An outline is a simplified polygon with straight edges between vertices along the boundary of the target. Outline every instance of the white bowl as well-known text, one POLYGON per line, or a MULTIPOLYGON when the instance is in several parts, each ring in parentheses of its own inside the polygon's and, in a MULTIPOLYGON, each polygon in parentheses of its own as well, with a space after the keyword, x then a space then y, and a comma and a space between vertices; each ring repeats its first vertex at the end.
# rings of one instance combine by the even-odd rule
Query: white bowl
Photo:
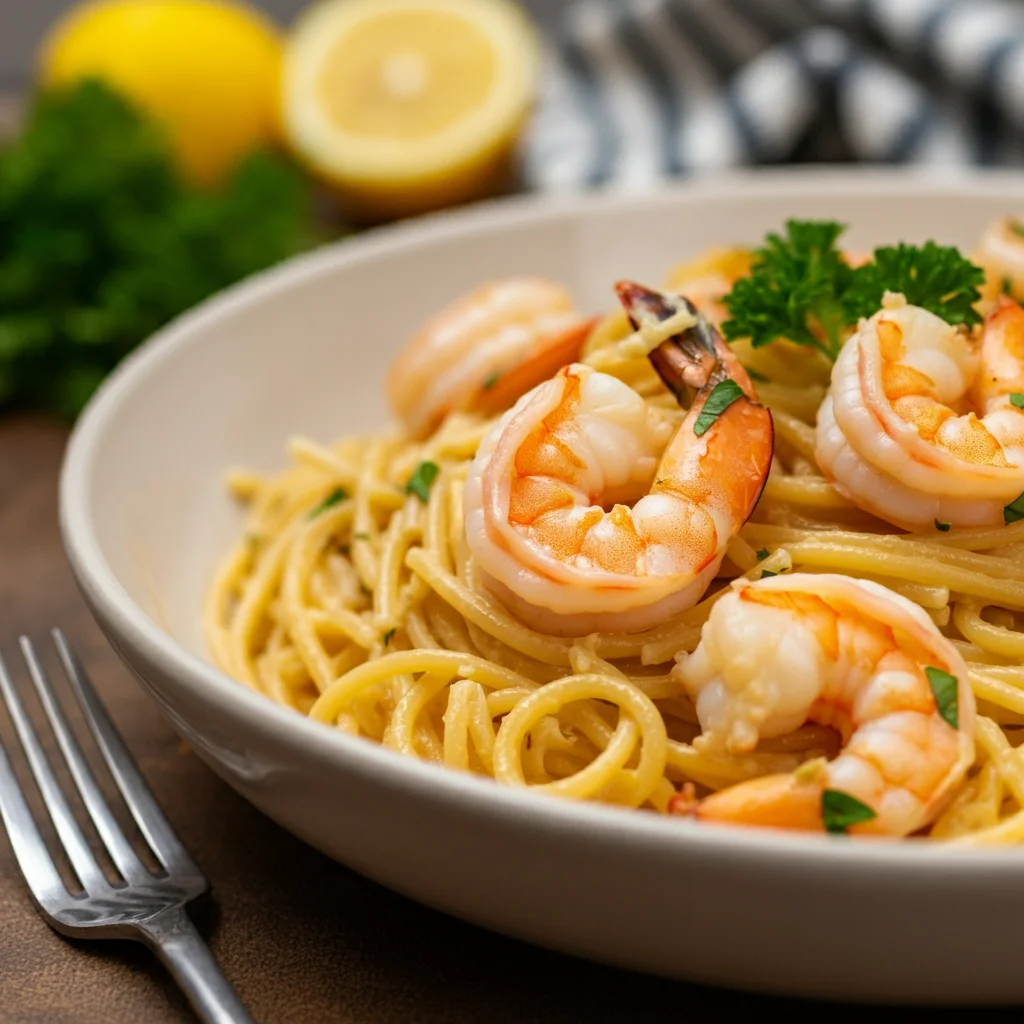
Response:
POLYGON ((388 362, 415 324, 459 292, 492 275, 535 271, 567 282, 585 309, 613 306, 612 281, 626 276, 657 283, 671 264, 713 245, 755 241, 790 217, 834 217, 850 223, 849 246, 930 238, 969 246, 989 220, 1016 207, 1024 192, 1024 177, 1002 173, 935 179, 898 173, 789 172, 721 178, 651 195, 505 201, 382 231, 315 252, 218 297, 162 331, 112 377, 82 417, 69 448, 60 491, 64 540, 82 590, 112 644, 183 737, 234 788, 278 823, 332 857, 405 894, 473 922, 543 945, 636 969, 750 989, 846 999, 1005 1002, 1024 1000, 1019 957, 1024 937, 1024 851, 971 852, 918 843, 866 843, 701 826, 682 820, 540 797, 407 759, 311 722, 228 679, 208 663, 199 625, 203 592, 218 554, 239 531, 239 515, 223 491, 224 470, 237 464, 265 470, 284 465, 284 439, 298 431, 324 440, 385 421, 382 382, 388 362))

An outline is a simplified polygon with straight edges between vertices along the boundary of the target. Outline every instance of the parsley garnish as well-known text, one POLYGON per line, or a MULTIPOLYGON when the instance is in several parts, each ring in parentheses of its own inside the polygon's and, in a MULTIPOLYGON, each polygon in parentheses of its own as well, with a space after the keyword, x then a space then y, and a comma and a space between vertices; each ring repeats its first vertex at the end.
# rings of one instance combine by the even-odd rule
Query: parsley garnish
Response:
POLYGON ((1010 230, 1019 236, 1024 237, 1024 225, 1017 218, 1009 218, 1007 223, 1010 230))
POLYGON ((1011 405, 1017 408, 1024 408, 1024 393, 1010 393, 1010 399, 1011 405))
POLYGON ((484 390, 489 390, 493 388, 502 375, 496 371, 491 373, 484 379, 483 384, 484 390))
POLYGON ((927 309, 953 325, 971 325, 982 321, 974 306, 979 297, 979 287, 984 283, 984 271, 968 260, 955 248, 929 241, 922 247, 904 244, 875 249, 873 261, 854 271, 851 286, 843 295, 843 301, 852 325, 860 317, 869 317, 879 310, 884 292, 889 291, 903 294, 908 303, 927 309))
POLYGON ((775 572, 770 570, 762 570, 760 578, 762 579, 774 577, 779 574, 775 572))
POLYGON ((848 793, 838 790, 826 789, 822 791, 821 804, 823 823, 826 831, 832 834, 846 834, 848 827, 875 819, 877 815, 873 809, 848 793))
POLYGON ((757 551, 756 554, 758 561, 761 561, 768 557, 770 552, 767 548, 762 548, 757 551))
POLYGON ((405 487, 405 494, 414 494, 424 502, 428 502, 430 490, 440 471, 440 467, 435 463, 428 460, 420 463, 405 487))
POLYGON ((165 127, 101 81, 92 79, 39 93, 29 104, 21 133, 9 145, 0 143, 0 405, 46 409, 72 420, 108 372, 134 347, 173 317, 212 294, 309 246, 322 233, 313 227, 311 187, 300 171, 269 151, 252 152, 218 188, 195 188, 181 176, 165 127))
POLYGON ((1004 522, 1007 526, 1024 518, 1024 492, 1012 502, 1004 507, 1004 522))
POLYGON ((322 501, 309 512, 309 519, 315 518, 327 510, 346 500, 349 496, 347 490, 342 487, 337 487, 322 501))
POLYGON ((388 646, 397 631, 397 628, 391 628, 383 634, 383 642, 384 646, 388 646))
POLYGON ((1002 294, 1012 296, 1012 281, 1009 277, 1003 276, 1001 283, 1001 290, 1002 294))
POLYGON ((935 529, 941 532, 949 532, 951 528, 951 523, 941 522, 936 518, 934 522, 935 529))
POLYGON ((903 244, 875 249, 872 260, 856 269, 849 268, 835 244, 846 226, 833 221, 788 221, 785 236, 769 233, 763 247, 754 250, 750 276, 738 280, 724 301, 731 317, 722 327, 728 339, 748 337, 756 348, 781 338, 816 349, 834 361, 843 343, 845 331, 863 317, 878 312, 885 291, 902 293, 910 303, 929 310, 954 325, 979 323, 980 317, 974 308, 985 273, 955 249, 930 241, 921 246, 903 244))
POLYGON ((935 697, 937 708, 941 717, 955 729, 959 729, 958 708, 958 681, 956 677, 941 669, 929 666, 925 668, 925 673, 932 691, 935 697))
POLYGON ((786 224, 786 236, 768 233, 763 247, 754 250, 751 274, 738 280, 724 300, 731 317, 722 327, 727 338, 749 337, 754 347, 764 346, 782 338, 817 349, 833 360, 841 347, 841 329, 847 323, 840 298, 853 273, 834 245, 845 226, 831 221, 800 221, 790 219, 786 224))
POLYGON ((694 436, 699 437, 705 433, 728 407, 743 396, 743 392, 739 385, 730 378, 726 378, 717 384, 705 401, 703 407, 694 424, 693 431, 694 436))

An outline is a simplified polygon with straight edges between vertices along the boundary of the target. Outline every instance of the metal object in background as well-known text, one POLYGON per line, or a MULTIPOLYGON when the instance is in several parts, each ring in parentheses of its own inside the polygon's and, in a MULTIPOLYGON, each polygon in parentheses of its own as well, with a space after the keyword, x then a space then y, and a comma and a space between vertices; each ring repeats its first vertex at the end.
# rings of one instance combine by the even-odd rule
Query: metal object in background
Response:
POLYGON ((58 654, 90 730, 128 808, 161 867, 156 873, 146 867, 121 829, 99 787, 31 642, 23 637, 20 643, 29 674, 85 809, 121 879, 112 883, 98 862, 73 813, 12 679, 0 657, 0 696, 9 713, 56 833, 83 890, 73 895, 65 885, 46 846, 5 751, 0 745, 0 813, 18 863, 44 919, 59 933, 79 939, 129 939, 145 943, 162 960, 202 1020, 215 1024, 251 1024, 251 1019, 187 915, 184 905, 206 892, 208 884, 166 820, 63 633, 53 631, 58 654))

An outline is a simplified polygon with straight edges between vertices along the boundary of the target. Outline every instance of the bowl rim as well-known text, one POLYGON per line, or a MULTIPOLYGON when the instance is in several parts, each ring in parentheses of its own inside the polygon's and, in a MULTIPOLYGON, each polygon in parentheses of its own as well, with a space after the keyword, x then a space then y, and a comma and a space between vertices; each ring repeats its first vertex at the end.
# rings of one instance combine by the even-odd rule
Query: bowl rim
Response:
POLYGON ((104 558, 86 500, 91 473, 106 431, 135 386, 196 340, 195 328, 216 323, 256 298, 287 291, 294 282, 385 257, 393 249, 427 247, 441 241, 562 218, 575 219, 610 208, 676 207, 702 199, 783 197, 798 188, 801 195, 893 198, 902 195, 1005 194, 1009 209, 1024 190, 1024 172, 993 169, 894 170, 887 168, 805 168, 737 170, 665 185, 637 194, 608 188, 580 194, 510 196, 379 228, 314 249, 226 289, 170 322, 129 355, 101 386, 77 422, 66 449, 59 482, 59 518, 64 547, 74 575, 93 612, 176 684, 260 731, 275 731, 338 768, 483 817, 491 816, 549 834, 584 832, 594 841, 656 848, 658 853, 756 860, 761 868, 855 874, 884 867, 926 882, 934 876, 956 880, 1016 878, 1024 871, 1024 856, 1012 849, 958 849, 941 843, 878 841, 843 842, 829 836, 698 825, 694 822, 596 804, 555 799, 396 754, 378 745, 323 726, 236 681, 171 637, 132 599, 104 558))

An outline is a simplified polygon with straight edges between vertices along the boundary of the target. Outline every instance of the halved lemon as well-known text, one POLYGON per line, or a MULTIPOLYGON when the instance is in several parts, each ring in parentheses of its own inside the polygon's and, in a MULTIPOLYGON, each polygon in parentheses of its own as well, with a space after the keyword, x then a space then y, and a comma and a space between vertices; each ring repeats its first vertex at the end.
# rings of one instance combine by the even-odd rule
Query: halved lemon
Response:
POLYGON ((480 197, 501 188, 520 131, 531 108, 537 86, 539 45, 531 22, 512 0, 326 0, 300 19, 287 46, 283 77, 283 123, 292 148, 311 170, 343 192, 352 213, 373 219, 408 215, 480 197))

